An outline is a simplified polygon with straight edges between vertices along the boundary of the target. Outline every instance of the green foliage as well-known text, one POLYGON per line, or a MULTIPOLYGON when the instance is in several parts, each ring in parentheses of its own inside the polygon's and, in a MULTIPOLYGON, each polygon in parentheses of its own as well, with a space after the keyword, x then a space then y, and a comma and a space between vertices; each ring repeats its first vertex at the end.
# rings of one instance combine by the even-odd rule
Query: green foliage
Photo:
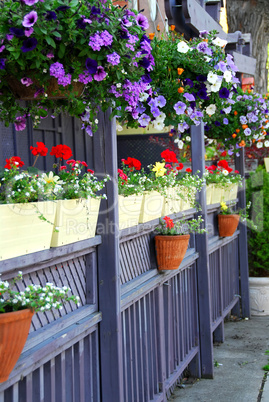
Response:
POLYGON ((269 276, 269 249, 268 245, 269 241, 269 175, 262 166, 259 166, 254 174, 253 172, 247 181, 247 201, 251 202, 251 218, 258 229, 249 229, 248 236, 249 264, 250 268, 250 276, 269 276))

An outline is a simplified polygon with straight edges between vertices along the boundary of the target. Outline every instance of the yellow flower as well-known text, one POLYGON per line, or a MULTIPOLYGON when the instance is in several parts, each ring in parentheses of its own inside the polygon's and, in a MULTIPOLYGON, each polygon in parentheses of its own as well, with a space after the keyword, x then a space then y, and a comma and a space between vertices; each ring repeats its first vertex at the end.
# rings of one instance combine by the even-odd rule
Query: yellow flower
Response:
POLYGON ((153 167, 152 171, 154 171, 156 176, 156 177, 163 176, 164 176, 164 175, 166 171, 165 167, 164 169, 165 163, 164 161, 164 163, 156 162, 156 163, 153 167))
POLYGON ((43 179, 49 184, 61 184, 64 183, 60 180, 59 182, 60 177, 56 175, 51 171, 50 171, 48 175, 46 174, 43 175, 43 179))
POLYGON ((221 208, 221 210, 225 211, 229 208, 228 207, 225 202, 221 202, 220 204, 221 208))

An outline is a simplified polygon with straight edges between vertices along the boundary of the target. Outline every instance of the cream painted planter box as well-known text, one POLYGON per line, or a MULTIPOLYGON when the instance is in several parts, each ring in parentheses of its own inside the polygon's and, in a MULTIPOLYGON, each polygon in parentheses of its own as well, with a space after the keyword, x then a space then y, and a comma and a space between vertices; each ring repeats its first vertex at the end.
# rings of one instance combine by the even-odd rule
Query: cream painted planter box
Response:
POLYGON ((224 201, 228 201, 235 200, 237 198, 238 186, 237 184, 232 184, 223 189, 223 199, 224 201))
POLYGON ((219 203, 223 200, 223 188, 219 187, 214 184, 213 185, 213 189, 212 193, 211 202, 212 204, 219 203))
POLYGON ((120 230, 126 228, 134 226, 138 224, 139 223, 139 219, 143 197, 143 195, 132 195, 125 197, 123 195, 119 195, 118 197, 119 217, 119 228, 120 230))
POLYGON ((142 202, 140 215, 139 219, 139 223, 144 223, 154 219, 160 218, 162 216, 162 212, 164 200, 164 198, 159 192, 155 191, 150 191, 152 192, 146 192, 143 194, 143 198, 142 202))
POLYGON ((52 201, 44 201, 42 202, 7 204, 0 205, 0 260, 8 259, 35 252, 45 250, 50 248, 51 238, 53 231, 53 225, 55 217, 56 207, 56 203, 52 201), (41 213, 47 221, 42 220, 40 219, 41 213))
POLYGON ((191 197, 191 200, 186 199, 187 197, 188 192, 186 188, 183 186, 178 186, 178 191, 181 193, 183 197, 181 201, 181 211, 187 210, 193 208, 193 205, 195 201, 196 191, 196 189, 193 189, 193 193, 191 197))
POLYGON ((56 247, 91 238, 95 236, 100 204, 101 199, 92 198, 87 199, 56 200, 56 213, 54 226, 59 232, 53 232, 51 240, 51 247, 56 247))
POLYGON ((269 316, 269 278, 265 277, 258 278, 254 277, 249 277, 250 306, 251 315, 256 316, 269 316))
POLYGON ((182 200, 177 193, 178 192, 178 188, 174 187, 170 187, 166 189, 166 196, 164 196, 164 200, 162 212, 161 216, 165 216, 171 214, 179 212, 182 210, 182 200))
POLYGON ((212 203, 212 195, 214 190, 214 186, 213 184, 210 184, 206 185, 206 201, 207 205, 213 204, 212 203))

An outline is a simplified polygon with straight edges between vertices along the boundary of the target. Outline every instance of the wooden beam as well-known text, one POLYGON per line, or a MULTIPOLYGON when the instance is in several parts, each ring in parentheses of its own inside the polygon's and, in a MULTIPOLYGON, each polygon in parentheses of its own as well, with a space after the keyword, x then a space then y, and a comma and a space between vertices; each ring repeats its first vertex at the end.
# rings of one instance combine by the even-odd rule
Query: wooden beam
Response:
MULTIPOLYGON (((211 327, 211 297, 209 269, 209 258, 208 233, 196 234, 196 250, 199 254, 199 258, 197 261, 197 282, 198 286, 199 322, 200 348, 201 370, 201 374, 203 378, 213 378, 213 339, 211 327)), ((204 157, 205 153, 204 136, 204 129, 203 124, 199 126, 191 126, 191 145, 192 169, 194 173, 199 170, 200 178, 205 172, 205 162, 204 157)), ((198 201, 201 207, 201 211, 196 214, 202 216, 206 229, 207 227, 207 217, 206 194, 206 186, 204 186, 198 197, 198 201)))
POLYGON ((118 205, 117 170, 117 149, 116 126, 115 117, 111 122, 110 117, 110 109, 105 113, 100 113, 98 117, 99 121, 99 127, 97 132, 93 135, 94 165, 95 174, 99 176, 110 175, 111 179, 106 185, 107 201, 102 199, 97 227, 97 233, 102 235, 102 244, 97 248, 98 268, 98 291, 99 309, 102 313, 102 320, 100 324, 100 345, 101 387, 102 402, 110 402, 112 401, 123 402, 123 373, 122 350, 121 314, 120 299, 120 274, 119 251, 119 228, 118 205))

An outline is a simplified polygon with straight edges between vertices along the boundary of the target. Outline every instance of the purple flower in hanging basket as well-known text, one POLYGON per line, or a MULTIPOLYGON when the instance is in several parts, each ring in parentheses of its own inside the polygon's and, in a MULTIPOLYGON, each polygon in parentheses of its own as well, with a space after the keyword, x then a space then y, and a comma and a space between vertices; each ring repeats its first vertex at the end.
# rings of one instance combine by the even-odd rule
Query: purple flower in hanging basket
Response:
POLYGON ((31 6, 39 1, 40 0, 23 0, 23 2, 27 5, 31 6))
POLYGON ((24 32, 25 32, 25 36, 28 37, 32 36, 31 35, 34 31, 35 30, 31 27, 27 28, 26 28, 24 32))
POLYGON ((50 69, 50 75, 53 76, 57 78, 61 77, 65 75, 65 72, 63 64, 62 64, 58 62, 51 64, 50 69))
POLYGON ((46 20, 49 21, 56 20, 57 18, 57 16, 55 12, 53 11, 47 11, 45 17, 46 20))
POLYGON ((26 86, 28 87, 29 86, 34 83, 33 82, 31 79, 32 78, 24 77, 21 79, 21 83, 26 86))
POLYGON ((25 117, 21 116, 20 116, 18 117, 17 117, 14 123, 16 131, 23 131, 26 127, 26 121, 25 117))
POLYGON ((120 62, 120 56, 115 52, 111 53, 113 54, 109 54, 108 53, 107 58, 108 63, 111 63, 113 65, 118 65, 120 62))
POLYGON ((208 81, 207 80, 207 76, 200 74, 202 75, 199 75, 196 77, 197 81, 202 82, 208 81))
POLYGON ((197 48, 198 51, 205 54, 209 56, 212 56, 213 53, 211 48, 209 48, 207 43, 206 42, 202 42, 198 44, 196 48, 197 48))
POLYGON ((203 100, 208 100, 209 98, 208 94, 207 93, 206 89, 200 89, 197 93, 197 97, 203 100))
POLYGON ((40 88, 35 92, 34 97, 35 98, 44 93, 44 88, 40 88))
POLYGON ((229 123, 229 120, 226 118, 223 119, 223 124, 226 125, 230 124, 229 123))
POLYGON ((139 117, 138 121, 141 127, 145 127, 149 125, 148 124, 150 123, 151 118, 147 115, 145 113, 143 114, 139 117))
POLYGON ((36 47, 38 42, 36 38, 29 38, 24 41, 23 42, 23 46, 21 48, 22 52, 25 52, 23 53, 34 50, 36 47))
POLYGON ((1 70, 5 69, 5 60, 7 59, 1 58, 0 59, 0 68, 1 70))
POLYGON ((183 82, 185 86, 189 86, 191 89, 193 86, 193 81, 191 79, 187 78, 183 80, 183 82))
POLYGON ((36 11, 31 11, 30 13, 24 16, 23 20, 22 25, 27 28, 32 27, 36 22, 38 18, 36 11))
POLYGON ((85 64, 86 68, 90 75, 91 74, 95 74, 97 72, 97 68, 98 64, 96 60, 89 58, 87 58, 85 64))
POLYGON ((146 69, 150 66, 150 62, 148 58, 144 57, 139 61, 139 65, 144 68, 146 69))
POLYGON ((152 82, 152 80, 150 76, 150 74, 146 74, 142 76, 141 79, 143 83, 148 83, 152 82))
POLYGON ((218 121, 215 121, 214 123, 216 127, 217 125, 217 127, 221 125, 222 124, 218 121))
POLYGON ((96 74, 94 74, 94 79, 97 81, 103 81, 107 75, 107 73, 105 72, 103 67, 98 65, 96 74))
POLYGON ((176 103, 173 107, 176 112, 177 116, 178 115, 184 114, 184 113, 186 109, 186 104, 180 101, 176 103))
POLYGON ((15 36, 19 38, 24 36, 24 29, 22 28, 10 27, 12 28, 9 28, 10 33, 15 36))
POLYGON ((144 15, 140 14, 139 13, 136 17, 136 21, 139 26, 144 30, 148 29, 149 27, 148 21, 146 17, 144 15))
POLYGON ((95 15, 99 15, 100 13, 100 8, 96 8, 94 5, 91 10, 91 14, 95 15))
POLYGON ((224 87, 225 88, 221 88, 219 91, 219 97, 225 99, 227 99, 228 98, 230 93, 228 89, 224 87))
POLYGON ((102 41, 103 42, 101 46, 110 46, 112 44, 113 40, 113 36, 106 30, 104 31, 100 34, 100 38, 102 41))
POLYGON ((156 101, 156 105, 162 108, 163 107, 166 105, 166 100, 164 96, 160 95, 155 99, 156 101))
POLYGON ((69 9, 71 8, 68 6, 62 5, 64 6, 60 6, 54 11, 60 11, 64 12, 68 10, 69 9))

